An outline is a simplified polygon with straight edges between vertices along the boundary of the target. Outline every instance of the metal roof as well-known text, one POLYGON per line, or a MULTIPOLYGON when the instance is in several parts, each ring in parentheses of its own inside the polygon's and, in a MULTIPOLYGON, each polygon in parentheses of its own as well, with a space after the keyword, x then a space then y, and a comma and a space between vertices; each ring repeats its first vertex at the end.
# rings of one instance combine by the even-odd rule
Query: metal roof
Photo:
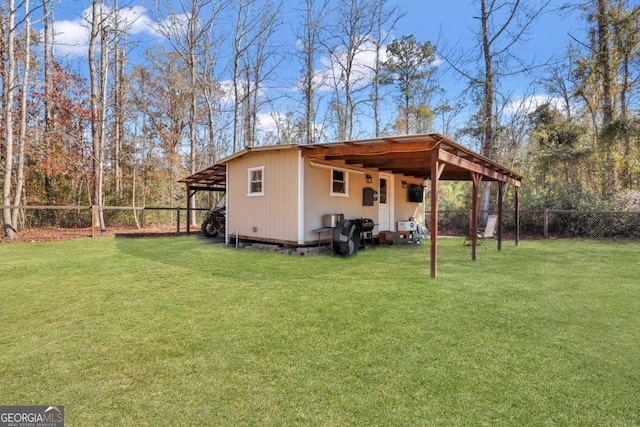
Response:
POLYGON ((205 169, 180 180, 192 189, 218 190, 223 191, 226 186, 226 164, 236 158, 241 157, 253 151, 263 151, 293 149, 300 149, 304 157, 330 164, 381 171, 426 179, 430 179, 433 161, 437 159, 439 166, 439 180, 472 181, 474 174, 481 175, 485 181, 501 181, 520 188, 522 176, 495 162, 437 133, 388 137, 305 145, 280 145, 248 148, 232 155, 205 169))
POLYGON ((209 167, 180 180, 178 182, 184 183, 189 187, 193 189, 197 189, 214 191, 218 190, 223 191, 226 187, 226 163, 217 163, 209 167))

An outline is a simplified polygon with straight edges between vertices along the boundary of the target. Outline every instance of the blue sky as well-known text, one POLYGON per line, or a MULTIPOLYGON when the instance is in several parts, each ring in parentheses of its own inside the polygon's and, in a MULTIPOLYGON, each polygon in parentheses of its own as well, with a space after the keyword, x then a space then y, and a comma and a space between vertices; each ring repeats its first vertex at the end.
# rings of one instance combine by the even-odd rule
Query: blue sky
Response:
MULTIPOLYGON (((420 41, 428 40, 454 55, 461 53, 467 54, 475 52, 477 48, 476 32, 479 25, 478 20, 473 18, 478 14, 478 1, 464 0, 435 1, 431 0, 405 0, 397 2, 405 13, 392 32, 392 38, 412 34, 420 41)), ((561 12, 557 9, 563 0, 553 0, 546 10, 532 26, 526 43, 514 46, 513 50, 518 56, 540 64, 554 57, 562 56, 570 39, 568 33, 577 34, 582 24, 576 12, 561 12)), ((71 61, 82 65, 82 59, 86 57, 86 32, 83 14, 89 10, 91 3, 87 0, 73 0, 62 2, 55 7, 55 27, 58 34, 57 40, 60 44, 56 50, 58 57, 66 57, 71 61)), ((130 42, 138 42, 140 46, 130 53, 130 62, 136 63, 145 46, 164 43, 163 39, 155 30, 162 17, 136 0, 126 4, 128 15, 136 18, 130 32, 130 42)), ((443 63, 437 76, 441 85, 446 91, 446 99, 454 99, 467 86, 467 82, 457 73, 448 69, 443 63)), ((524 77, 519 76, 503 82, 514 98, 535 96, 524 77)), ((285 0, 283 10, 290 17, 298 4, 297 0, 285 0)), ((291 37, 292 33, 289 22, 284 22, 280 29, 281 37, 291 37)), ((278 76, 279 80, 290 78, 290 84, 294 84, 294 76, 278 76)), ((537 4, 538 0, 526 0, 530 4, 537 4)), ((294 44, 296 40, 288 40, 284 42, 294 44)), ((470 64, 466 68, 470 70, 475 66, 470 64)), ((321 62, 318 65, 319 69, 325 65, 321 62)), ((270 120, 265 116, 264 121, 270 120)))
MULTIPOLYGON (((435 40, 441 35, 452 44, 459 42, 463 46, 469 46, 475 43, 473 32, 479 30, 479 21, 473 17, 479 15, 479 2, 471 0, 423 1, 418 0, 406 0, 401 3, 408 12, 401 22, 401 30, 406 28, 417 37, 435 40)), ((520 53, 536 53, 542 57, 546 57, 563 52, 568 38, 567 34, 578 29, 581 24, 577 22, 578 16, 570 11, 560 12, 559 7, 567 2, 560 0, 552 0, 546 10, 532 26, 532 30, 527 45, 520 48, 520 53)), ((543 2, 535 0, 529 0, 522 2, 532 6, 543 2)))

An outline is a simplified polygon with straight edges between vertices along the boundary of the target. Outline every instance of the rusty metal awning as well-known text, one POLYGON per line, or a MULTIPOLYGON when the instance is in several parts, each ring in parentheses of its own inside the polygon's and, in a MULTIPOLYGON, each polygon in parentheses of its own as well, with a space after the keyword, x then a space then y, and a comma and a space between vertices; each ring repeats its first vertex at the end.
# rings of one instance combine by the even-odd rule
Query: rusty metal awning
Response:
POLYGON ((439 180, 454 181, 473 181, 473 174, 481 175, 484 181, 500 181, 517 187, 521 186, 522 176, 507 168, 439 134, 438 133, 379 138, 306 145, 288 145, 261 147, 251 147, 236 153, 205 169, 195 173, 179 181, 194 190, 224 191, 226 187, 226 164, 231 160, 253 151, 300 149, 304 157, 362 168, 426 179, 431 179, 432 156, 437 156, 436 160, 444 164, 439 172, 439 180))
POLYGON ((438 134, 430 134, 402 136, 299 146, 303 151, 303 156, 330 162, 337 162, 352 166, 426 179, 431 179, 432 156, 437 156, 437 160, 445 164, 439 175, 439 180, 462 181, 472 181, 472 173, 482 175, 484 181, 499 181, 520 187, 522 176, 497 163, 478 154, 438 134))
POLYGON ((186 184, 189 189, 196 190, 219 191, 225 192, 226 188, 226 163, 218 163, 178 181, 178 182, 186 184))

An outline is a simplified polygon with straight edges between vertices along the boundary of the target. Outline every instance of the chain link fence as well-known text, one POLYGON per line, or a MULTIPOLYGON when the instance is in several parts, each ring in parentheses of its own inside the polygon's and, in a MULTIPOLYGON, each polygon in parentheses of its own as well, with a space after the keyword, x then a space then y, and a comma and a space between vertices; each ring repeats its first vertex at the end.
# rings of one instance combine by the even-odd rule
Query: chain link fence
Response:
MULTIPOLYGON (((18 218, 16 230, 20 241, 44 241, 63 240, 71 238, 90 237, 98 235, 158 235, 186 233, 187 229, 188 213, 186 208, 162 207, 147 207, 143 208, 121 207, 103 207, 99 210, 88 206, 20 206, 18 210, 18 218), (104 222, 104 230, 97 227, 92 227, 94 215, 99 215, 101 211, 104 222)), ((205 208, 193 209, 194 218, 190 232, 200 232, 200 225, 204 220, 209 209, 205 208)))
MULTIPOLYGON (((19 239, 23 241, 42 241, 59 240, 77 237, 89 237, 93 235, 115 235, 124 234, 155 235, 187 233, 187 208, 163 207, 132 208, 128 207, 103 207, 102 212, 104 219, 105 230, 92 228, 92 208, 88 206, 24 206, 19 208, 17 228, 19 239)), ((522 210, 520 214, 520 238, 575 238, 616 239, 620 238, 640 240, 640 212, 548 210, 544 211, 522 210)), ((439 211, 439 230, 441 235, 466 236, 470 229, 470 211, 466 210, 439 211)), ((505 239, 514 238, 516 230, 515 211, 505 211, 503 217, 503 231, 505 239)), ((199 233, 209 208, 194 209, 194 217, 190 229, 191 233, 199 233)), ((486 213, 480 213, 479 218, 482 226, 482 218, 486 217, 486 213)), ((427 219, 430 213, 426 212, 427 219)))
MULTIPOLYGON (((525 238, 592 238, 596 239, 621 238, 640 240, 640 211, 629 212, 609 211, 585 211, 551 210, 538 211, 534 210, 521 210, 520 215, 520 237, 525 238)), ((470 230, 470 224, 471 212, 461 210, 439 211, 439 234, 444 235, 465 236, 470 230)), ((508 239, 516 233, 516 220, 514 211, 504 211, 503 216, 503 231, 508 239)), ((482 220, 489 213, 481 212, 479 216, 482 226, 482 220)), ((427 211, 427 217, 431 214, 427 211)))

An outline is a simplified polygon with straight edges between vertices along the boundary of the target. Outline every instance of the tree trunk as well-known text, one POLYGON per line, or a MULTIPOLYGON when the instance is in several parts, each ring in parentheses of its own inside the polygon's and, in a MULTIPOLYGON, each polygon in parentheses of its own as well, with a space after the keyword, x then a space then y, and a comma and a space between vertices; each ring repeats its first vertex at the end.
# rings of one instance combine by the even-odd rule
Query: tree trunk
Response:
MULTIPOLYGON (((380 83, 381 63, 382 63, 380 55, 381 49, 381 44, 376 40, 376 50, 374 64, 374 71, 372 100, 373 106, 374 131, 374 135, 377 139, 380 135, 380 83)), ((380 27, 378 27, 378 34, 382 33, 380 27)))
MULTIPOLYGON (((96 50, 96 45, 101 34, 102 20, 101 6, 98 0, 93 0, 92 9, 92 14, 91 31, 89 43, 89 63, 91 87, 90 101, 91 107, 91 131, 92 143, 93 197, 93 205, 98 206, 100 214, 93 225, 103 231, 104 225, 102 214, 103 190, 103 143, 102 139, 103 131, 103 124, 101 96, 101 85, 99 73, 97 67, 95 54, 96 50)), ((105 46, 102 46, 104 51, 105 46)))
POLYGON ((404 96, 405 97, 404 101, 404 106, 405 128, 405 134, 408 135, 410 131, 410 99, 411 95, 406 90, 404 96))
POLYGON ((26 145, 28 140, 27 135, 27 94, 30 77, 31 53, 30 41, 31 35, 31 28, 29 4, 29 0, 25 0, 24 8, 25 12, 25 54, 22 85, 20 97, 20 120, 18 150, 18 159, 16 175, 16 185, 14 197, 14 206, 11 223, 16 226, 18 221, 19 207, 23 192, 24 184, 24 169, 26 145))
MULTIPOLYGON (((197 94, 197 63, 196 58, 197 38, 197 31, 196 27, 197 19, 197 4, 195 0, 192 3, 192 15, 189 20, 188 57, 188 63, 190 74, 190 82, 191 102, 190 109, 189 132, 190 147, 189 158, 189 171, 191 175, 196 172, 197 130, 198 115, 197 94)), ((196 219, 195 202, 195 198, 188 198, 187 202, 190 209, 190 216, 187 220, 191 224, 195 224, 196 219)))
MULTIPOLYGON (((137 176, 137 167, 138 163, 137 158, 137 140, 138 136, 137 127, 137 121, 134 125, 133 138, 133 147, 132 171, 131 199, 131 204, 134 209, 136 206, 136 200, 137 192, 136 194, 137 176)), ((134 222, 137 229, 140 229, 140 224, 138 216, 138 212, 135 208, 133 211, 134 217, 134 222)))
POLYGON ((307 9, 306 9, 304 58, 305 59, 303 77, 303 84, 305 116, 305 143, 310 144, 314 142, 313 135, 313 122, 315 121, 314 100, 315 93, 314 88, 314 65, 316 36, 318 28, 313 19, 312 11, 313 3, 311 0, 307 0, 306 3, 307 9))
POLYGON ((45 148, 45 152, 49 152, 49 145, 51 142, 51 136, 53 132, 53 124, 52 94, 53 78, 52 74, 53 70, 53 53, 54 33, 50 21, 49 0, 42 0, 44 41, 43 48, 43 66, 44 88, 44 126, 43 141, 45 148))
MULTIPOLYGON (((100 95, 99 99, 100 111, 100 121, 99 172, 98 185, 99 189, 100 201, 99 206, 103 207, 105 193, 104 189, 105 161, 105 151, 107 123, 107 105, 108 75, 108 68, 109 40, 108 27, 106 24, 105 8, 101 6, 100 11, 100 42, 101 46, 100 53, 100 64, 101 68, 100 75, 100 95)), ((100 231, 105 231, 104 210, 99 208, 100 231)))
POLYGON ((334 45, 325 44, 335 71, 339 71, 340 75, 333 75, 335 95, 334 111, 338 126, 337 133, 338 139, 343 140, 352 139, 354 135, 354 128, 356 109, 360 99, 357 95, 357 91, 361 93, 355 67, 358 54, 364 51, 375 26, 374 2, 368 1, 342 0, 337 2, 336 17, 336 24, 332 31, 331 35, 335 41, 334 45))
POLYGON ((3 226, 5 239, 14 241, 17 237, 15 226, 12 222, 12 211, 11 207, 13 160, 13 109, 15 86, 15 56, 14 52, 15 42, 15 12, 14 1, 10 0, 8 6, 7 28, 6 51, 5 75, 3 76, 4 90, 5 95, 3 108, 4 146, 4 165, 3 196, 2 200, 3 210, 3 226))
POLYGON ((375 126, 374 136, 379 137, 381 133, 381 115, 380 111, 381 95, 381 81, 383 62, 381 57, 382 49, 395 28, 396 23, 400 17, 398 13, 398 6, 393 6, 387 9, 387 0, 374 0, 373 7, 374 30, 372 36, 373 43, 376 49, 373 69, 372 96, 374 127, 375 126), (388 29, 384 27, 388 25, 388 29))
POLYGON ((297 36, 302 42, 302 72, 304 107, 304 133, 303 137, 306 144, 310 144, 318 142, 315 134, 316 108, 316 101, 317 85, 320 83, 316 81, 317 77, 314 68, 314 64, 318 51, 318 47, 321 42, 322 32, 326 26, 324 17, 325 13, 329 6, 329 0, 306 0, 306 4, 303 17, 304 21, 304 27, 301 34, 297 36))
POLYGON ((240 105, 242 101, 240 83, 240 63, 242 54, 244 49, 243 44, 246 28, 246 21, 243 17, 244 9, 244 0, 238 0, 238 7, 236 25, 234 31, 233 60, 232 74, 233 90, 233 136, 233 153, 238 152, 240 144, 240 105))
POLYGON ((114 4, 114 23, 113 28, 114 34, 113 51, 114 55, 113 74, 113 97, 112 95, 114 113, 112 147, 113 151, 113 164, 114 196, 116 203, 120 203, 124 199, 123 167, 125 154, 123 152, 125 133, 125 111, 127 106, 126 93, 126 77, 125 72, 126 64, 127 32, 122 30, 123 25, 125 25, 125 21, 120 19, 119 10, 119 2, 116 0, 114 4))
MULTIPOLYGON (((484 66, 483 99, 482 112, 484 136, 482 154, 489 159, 493 158, 494 135, 493 124, 494 77, 492 60, 491 43, 489 36, 489 17, 486 7, 486 0, 481 0, 482 49, 483 50, 484 66)), ((481 209, 486 216, 490 207, 490 185, 486 181, 483 189, 481 209)))
POLYGON ((613 81, 611 66, 611 55, 609 41, 610 43, 610 35, 608 14, 609 4, 609 0, 598 0, 597 11, 597 26, 598 48, 597 58, 599 67, 601 73, 602 97, 603 127, 612 122, 614 118, 614 106, 612 93, 613 81))

